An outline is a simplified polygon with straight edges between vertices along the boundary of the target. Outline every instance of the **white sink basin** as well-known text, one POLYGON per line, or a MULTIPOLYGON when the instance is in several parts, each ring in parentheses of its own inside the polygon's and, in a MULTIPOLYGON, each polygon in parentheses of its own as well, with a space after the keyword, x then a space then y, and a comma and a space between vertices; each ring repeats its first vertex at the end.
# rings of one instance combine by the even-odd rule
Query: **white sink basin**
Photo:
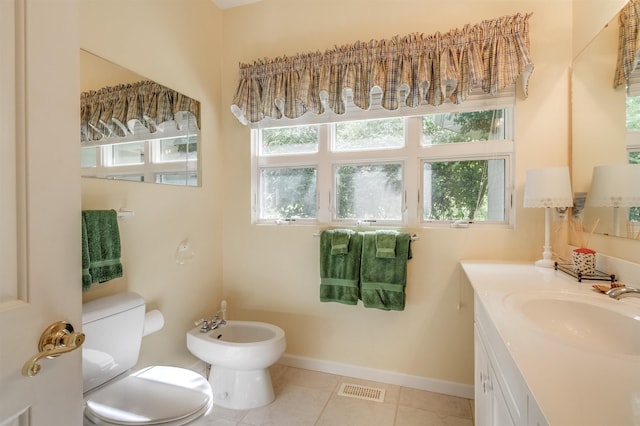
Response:
POLYGON ((566 343, 588 350, 598 350, 616 354, 640 356, 640 307, 612 299, 604 295, 591 295, 567 292, 557 293, 542 291, 524 291, 509 294, 504 301, 507 306, 549 335, 566 343))

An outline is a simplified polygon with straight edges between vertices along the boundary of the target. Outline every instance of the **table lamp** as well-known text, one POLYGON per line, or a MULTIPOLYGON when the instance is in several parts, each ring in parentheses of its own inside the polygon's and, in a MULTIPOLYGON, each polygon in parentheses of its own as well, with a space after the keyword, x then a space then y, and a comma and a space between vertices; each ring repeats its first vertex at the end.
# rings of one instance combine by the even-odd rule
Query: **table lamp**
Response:
POLYGON ((549 268, 554 267, 550 242, 550 234, 551 208, 558 207, 569 207, 573 206, 573 201, 568 166, 554 167, 536 169, 527 170, 524 196, 524 208, 545 208, 545 238, 543 252, 543 258, 535 262, 536 266, 549 268))

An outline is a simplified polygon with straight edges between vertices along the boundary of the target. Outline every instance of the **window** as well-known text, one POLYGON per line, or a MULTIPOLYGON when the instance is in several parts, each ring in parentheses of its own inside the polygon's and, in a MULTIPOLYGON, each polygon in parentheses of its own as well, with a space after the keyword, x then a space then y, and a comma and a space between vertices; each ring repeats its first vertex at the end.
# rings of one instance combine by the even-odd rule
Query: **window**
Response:
POLYGON ((335 206, 334 219, 341 220, 390 221, 401 221, 403 204, 403 163, 371 163, 367 164, 358 164, 336 165, 333 176, 335 180, 335 206))
POLYGON ((197 171, 197 147, 198 135, 190 135, 137 141, 88 146, 81 147, 81 164, 83 176, 99 177, 120 180, 161 183, 194 186, 198 186, 197 171))
POLYGON ((505 172, 505 158, 494 160, 479 160, 423 162, 424 191, 423 220, 428 221, 444 221, 458 218, 470 221, 486 221, 503 222, 505 217, 504 198, 499 195, 504 193, 506 179, 505 172))
POLYGON ((335 125, 336 133, 335 142, 333 146, 336 152, 341 152, 361 150, 389 149, 402 148, 405 142, 404 137, 404 122, 402 118, 395 118, 391 119, 355 121, 338 123, 335 125))
POLYGON ((367 223, 395 226, 442 226, 461 219, 478 224, 510 226, 513 221, 511 198, 513 186, 513 99, 513 94, 491 102, 467 103, 464 108, 448 104, 449 111, 438 108, 438 113, 409 116, 383 117, 390 112, 371 111, 368 119, 338 121, 331 123, 274 127, 263 126, 252 130, 254 166, 253 183, 253 223, 327 223, 353 225, 367 223))
MULTIPOLYGON (((634 81, 636 84, 632 88, 631 93, 626 95, 626 120, 628 161, 632 164, 640 164, 640 84, 634 81)), ((640 221, 640 207, 631 207, 629 210, 629 225, 634 226, 633 236, 639 233, 634 229, 640 221)))
POLYGON ((311 167, 276 167, 260 169, 261 194, 261 213, 263 219, 315 218, 317 209, 316 196, 316 167, 311 167))

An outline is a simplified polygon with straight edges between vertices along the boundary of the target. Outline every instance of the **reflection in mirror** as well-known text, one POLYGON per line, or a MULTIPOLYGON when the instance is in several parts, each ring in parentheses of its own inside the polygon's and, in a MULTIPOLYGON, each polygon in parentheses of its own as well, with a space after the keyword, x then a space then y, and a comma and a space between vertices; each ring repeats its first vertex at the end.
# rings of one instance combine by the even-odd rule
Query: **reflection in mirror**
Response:
POLYGON ((597 221, 604 219, 604 223, 601 229, 604 234, 618 236, 623 236, 634 239, 640 239, 640 231, 638 219, 638 209, 640 202, 640 164, 616 164, 618 165, 600 166, 594 167, 591 188, 588 198, 588 203, 593 209, 594 214, 596 208, 605 207, 607 211, 600 212, 597 221))
POLYGON ((200 135, 200 103, 174 90, 156 83, 86 51, 81 50, 81 164, 82 176, 121 180, 192 186, 199 186, 198 150, 200 135))
POLYGON ((573 61, 572 74, 572 176, 574 191, 588 193, 584 211, 579 213, 585 229, 595 229, 594 233, 631 238, 639 234, 632 231, 640 226, 637 208, 622 208, 595 206, 590 202, 592 188, 592 176, 595 168, 599 166, 618 165, 638 162, 640 145, 632 141, 633 132, 628 130, 625 124, 640 120, 640 109, 633 109, 634 100, 626 94, 624 87, 614 88, 614 78, 618 53, 619 21, 617 13, 609 22, 573 61))

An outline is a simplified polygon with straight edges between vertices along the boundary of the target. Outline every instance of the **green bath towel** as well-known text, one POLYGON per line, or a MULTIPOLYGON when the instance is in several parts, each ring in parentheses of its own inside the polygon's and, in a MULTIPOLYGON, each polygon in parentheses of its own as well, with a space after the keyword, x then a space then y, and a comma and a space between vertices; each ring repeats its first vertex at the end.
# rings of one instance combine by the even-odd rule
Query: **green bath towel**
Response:
POLYGON ((87 290, 92 283, 99 283, 123 276, 123 269, 120 259, 121 251, 119 230, 117 220, 117 214, 115 210, 84 210, 82 214, 82 253, 83 269, 82 274, 83 290, 87 290))
POLYGON ((407 272, 407 261, 412 257, 410 248, 411 236, 405 232, 396 234, 395 257, 391 258, 376 257, 376 232, 366 232, 363 237, 361 269, 361 298, 365 307, 386 310, 392 310, 403 311, 405 306, 405 291, 407 272))
POLYGON ((359 298, 359 286, 360 266, 362 246, 362 235, 358 233, 353 233, 348 240, 347 254, 332 254, 332 243, 333 237, 337 230, 328 230, 321 233, 320 240, 320 300, 323 302, 336 302, 351 305, 357 305, 359 298))

